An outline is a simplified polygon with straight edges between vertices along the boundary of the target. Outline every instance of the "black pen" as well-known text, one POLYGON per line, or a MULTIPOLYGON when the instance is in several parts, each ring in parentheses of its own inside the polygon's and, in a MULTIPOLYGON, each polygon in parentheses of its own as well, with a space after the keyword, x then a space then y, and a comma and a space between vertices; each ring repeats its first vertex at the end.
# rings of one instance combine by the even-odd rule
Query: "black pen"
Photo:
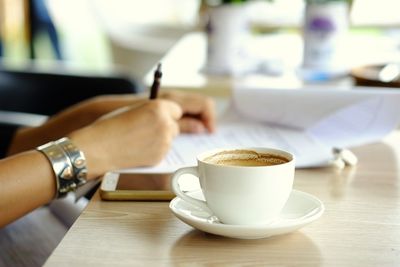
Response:
POLYGON ((161 69, 161 63, 158 63, 156 71, 154 73, 154 78, 153 83, 151 87, 150 95, 150 99, 156 99, 157 97, 160 86, 162 74, 161 69))

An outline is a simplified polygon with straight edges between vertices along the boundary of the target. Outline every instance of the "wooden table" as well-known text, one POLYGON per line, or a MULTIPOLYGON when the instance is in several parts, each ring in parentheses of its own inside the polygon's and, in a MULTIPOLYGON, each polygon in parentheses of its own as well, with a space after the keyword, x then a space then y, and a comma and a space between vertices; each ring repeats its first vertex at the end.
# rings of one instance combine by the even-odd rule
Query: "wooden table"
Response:
POLYGON ((400 266, 400 178, 399 167, 400 145, 400 132, 391 135, 383 142, 357 147, 352 149, 359 158, 359 165, 341 170, 330 168, 297 171, 293 188, 313 194, 322 200, 326 207, 326 211, 320 219, 293 233, 266 239, 254 240, 242 240, 226 238, 200 232, 178 220, 169 209, 167 202, 104 202, 96 195, 48 260, 45 266, 182 266, 190 265, 231 266, 256 266, 400 266))
MULTIPOLYGON (((167 202, 102 202, 97 193, 48 260, 45 266, 187 266, 207 265, 212 266, 255 266, 400 266, 400 175, 399 168, 400 146, 400 131, 391 135, 383 142, 352 148, 359 159, 359 165, 341 170, 332 168, 297 170, 293 188, 313 194, 324 202, 326 210, 320 219, 293 233, 266 239, 252 240, 231 239, 204 233, 194 229, 177 219, 169 209, 167 202)), ((210 77, 199 72, 202 62, 202 56, 197 54, 202 48, 202 36, 192 35, 182 40, 163 60, 163 84, 165 88, 177 88, 192 89, 212 95, 225 97, 234 83, 238 82, 264 84, 288 82, 290 86, 301 86, 296 79, 288 77, 275 78, 249 76, 237 79, 210 77)), ((146 79, 151 82, 151 72, 146 79)))

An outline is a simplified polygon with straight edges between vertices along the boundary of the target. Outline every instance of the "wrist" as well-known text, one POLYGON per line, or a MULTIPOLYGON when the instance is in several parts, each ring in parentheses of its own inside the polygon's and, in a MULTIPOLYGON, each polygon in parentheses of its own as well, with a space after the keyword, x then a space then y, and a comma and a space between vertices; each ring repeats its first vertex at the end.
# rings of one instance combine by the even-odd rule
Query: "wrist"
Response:
POLYGON ((88 169, 87 178, 88 180, 92 180, 104 174, 108 170, 107 165, 108 160, 104 158, 104 154, 101 150, 101 147, 98 142, 93 142, 93 137, 90 133, 85 127, 81 130, 76 131, 71 133, 72 134, 67 135, 74 144, 85 154, 86 159, 87 171, 88 169))
POLYGON ((52 141, 36 148, 39 151, 44 154, 50 163, 54 173, 56 184, 56 198, 63 197, 70 191, 74 191, 79 187, 83 185, 87 182, 87 169, 85 155, 69 138, 64 137, 56 141, 52 141))

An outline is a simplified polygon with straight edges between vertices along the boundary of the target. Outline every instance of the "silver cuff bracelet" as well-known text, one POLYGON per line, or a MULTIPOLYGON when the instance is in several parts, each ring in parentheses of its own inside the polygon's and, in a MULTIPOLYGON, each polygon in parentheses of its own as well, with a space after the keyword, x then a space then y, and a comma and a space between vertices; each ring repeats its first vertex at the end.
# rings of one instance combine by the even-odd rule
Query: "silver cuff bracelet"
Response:
POLYGON ((56 199, 65 196, 68 192, 76 190, 76 188, 86 183, 87 174, 86 161, 84 154, 67 138, 62 138, 54 142, 50 142, 41 146, 37 147, 37 150, 43 153, 51 163, 56 179, 56 199))

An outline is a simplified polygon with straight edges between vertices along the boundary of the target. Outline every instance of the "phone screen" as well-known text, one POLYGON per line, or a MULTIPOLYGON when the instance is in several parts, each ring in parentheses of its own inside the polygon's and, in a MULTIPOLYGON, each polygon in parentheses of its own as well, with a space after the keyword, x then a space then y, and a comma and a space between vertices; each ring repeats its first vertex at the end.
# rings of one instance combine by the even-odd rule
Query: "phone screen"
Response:
POLYGON ((165 190, 170 191, 170 183, 171 173, 155 173, 151 174, 147 173, 121 173, 119 176, 118 182, 115 190, 132 190, 136 191, 141 190, 145 190, 149 191, 154 190, 165 190))

